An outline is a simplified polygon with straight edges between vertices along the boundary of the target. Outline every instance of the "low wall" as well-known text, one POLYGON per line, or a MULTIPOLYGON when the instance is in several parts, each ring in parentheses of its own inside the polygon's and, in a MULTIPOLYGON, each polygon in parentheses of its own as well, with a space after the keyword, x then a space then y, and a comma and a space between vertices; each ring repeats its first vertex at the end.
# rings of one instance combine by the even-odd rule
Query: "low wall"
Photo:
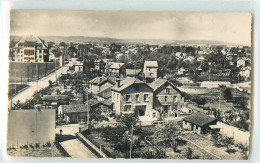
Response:
POLYGON ((76 135, 81 142, 88 147, 100 158, 109 158, 106 154, 101 151, 99 151, 101 150, 97 147, 90 141, 80 133, 76 133, 76 135))
POLYGON ((62 146, 58 141, 55 141, 55 144, 58 150, 66 157, 71 157, 69 154, 62 146))
POLYGON ((249 145, 250 139, 250 132, 238 130, 240 129, 223 123, 222 122, 218 122, 218 124, 217 124, 220 128, 220 133, 223 135, 234 138, 234 141, 240 143, 249 145))
POLYGON ((47 109, 49 110, 39 110, 41 111, 35 110, 9 110, 8 119, 8 124, 7 145, 10 146, 18 146, 28 144, 33 144, 37 143, 44 144, 48 142, 54 143, 55 139, 55 110, 51 109, 47 109))

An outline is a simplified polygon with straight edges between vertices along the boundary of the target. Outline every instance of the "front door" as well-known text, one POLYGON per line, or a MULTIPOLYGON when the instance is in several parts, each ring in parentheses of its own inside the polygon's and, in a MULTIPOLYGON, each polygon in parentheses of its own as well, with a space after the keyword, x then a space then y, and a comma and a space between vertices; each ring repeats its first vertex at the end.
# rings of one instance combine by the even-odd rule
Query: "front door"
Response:
POLYGON ((139 116, 145 116, 146 109, 146 105, 141 105, 139 106, 135 106, 135 114, 139 116))

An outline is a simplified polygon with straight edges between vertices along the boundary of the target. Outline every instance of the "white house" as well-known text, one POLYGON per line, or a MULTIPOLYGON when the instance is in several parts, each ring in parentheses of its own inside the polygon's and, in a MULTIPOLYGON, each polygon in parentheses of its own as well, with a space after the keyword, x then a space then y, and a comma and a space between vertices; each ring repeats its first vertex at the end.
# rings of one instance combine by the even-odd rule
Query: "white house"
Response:
POLYGON ((145 78, 157 78, 158 76, 158 62, 156 61, 145 61, 144 65, 143 72, 145 76, 145 78))

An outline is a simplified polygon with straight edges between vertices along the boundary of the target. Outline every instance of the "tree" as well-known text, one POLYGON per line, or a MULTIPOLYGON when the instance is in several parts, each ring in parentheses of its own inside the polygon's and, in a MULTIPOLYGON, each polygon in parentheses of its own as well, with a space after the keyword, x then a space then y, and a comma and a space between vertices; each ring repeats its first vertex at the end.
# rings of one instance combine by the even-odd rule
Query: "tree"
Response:
POLYGON ((49 82, 49 87, 50 89, 53 85, 53 82, 51 80, 47 81, 49 82))
POLYGON ((100 108, 96 108, 94 109, 90 109, 90 113, 89 111, 90 117, 89 119, 92 123, 92 121, 99 122, 97 123, 104 121, 108 121, 109 119, 104 115, 102 115, 102 109, 100 108))
POLYGON ((185 155, 187 159, 192 159, 193 157, 193 151, 189 146, 186 151, 185 155))
POLYGON ((224 146, 227 148, 227 151, 231 150, 230 149, 230 145, 233 145, 234 143, 234 139, 230 137, 225 136, 222 141, 223 141, 224 146))
POLYGON ((232 93, 230 88, 226 88, 223 93, 224 93, 224 97, 227 101, 231 101, 233 98, 232 93))
POLYGON ((122 115, 119 120, 127 129, 130 133, 131 129, 132 131, 132 127, 135 127, 138 121, 138 118, 132 114, 124 114, 126 115, 122 115))
POLYGON ((169 146, 173 148, 174 152, 178 151, 177 150, 177 145, 178 145, 176 141, 176 139, 180 134, 181 133, 180 126, 176 123, 178 122, 170 121, 169 123, 165 124, 163 128, 158 128, 160 129, 156 131, 156 135, 163 134, 164 139, 163 143, 164 141, 165 146, 169 146))

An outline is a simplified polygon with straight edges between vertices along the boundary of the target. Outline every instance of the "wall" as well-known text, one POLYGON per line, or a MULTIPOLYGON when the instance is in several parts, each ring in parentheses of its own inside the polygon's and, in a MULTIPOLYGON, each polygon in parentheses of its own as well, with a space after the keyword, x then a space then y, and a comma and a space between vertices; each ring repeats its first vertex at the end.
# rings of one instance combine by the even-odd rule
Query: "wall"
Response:
POLYGON ((132 105, 132 110, 134 111, 136 105, 146 105, 146 110, 145 114, 146 116, 150 116, 150 111, 152 111, 153 107, 153 93, 152 89, 151 89, 145 84, 139 84, 140 88, 140 90, 136 90, 136 85, 133 85, 127 88, 123 91, 122 92, 120 107, 122 112, 124 108, 124 105, 132 105), (126 101, 126 95, 130 95, 131 97, 131 101, 127 102, 126 101), (148 100, 146 101, 144 101, 144 94, 148 94, 148 100), (136 94, 139 94, 139 97, 140 101, 136 101, 136 94))
POLYGON ((42 111, 34 110, 11 110, 9 111, 8 120, 8 128, 7 141, 7 145, 10 146, 14 145, 15 146, 19 146, 25 144, 30 144, 41 143, 41 144, 51 141, 49 142, 54 142, 55 140, 55 111, 56 110, 52 109, 44 110, 40 110, 42 111))

